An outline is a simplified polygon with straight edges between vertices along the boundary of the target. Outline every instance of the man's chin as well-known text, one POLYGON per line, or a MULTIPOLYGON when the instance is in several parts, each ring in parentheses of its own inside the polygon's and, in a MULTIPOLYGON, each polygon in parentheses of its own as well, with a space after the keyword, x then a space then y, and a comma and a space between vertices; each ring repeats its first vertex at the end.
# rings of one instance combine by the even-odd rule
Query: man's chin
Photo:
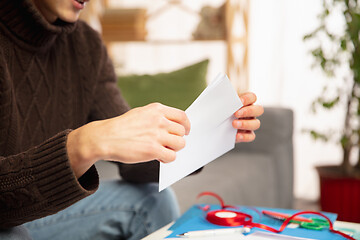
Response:
POLYGON ((59 19, 65 22, 71 23, 75 23, 79 18, 79 13, 68 13, 70 14, 65 14, 61 16, 59 16, 59 19))

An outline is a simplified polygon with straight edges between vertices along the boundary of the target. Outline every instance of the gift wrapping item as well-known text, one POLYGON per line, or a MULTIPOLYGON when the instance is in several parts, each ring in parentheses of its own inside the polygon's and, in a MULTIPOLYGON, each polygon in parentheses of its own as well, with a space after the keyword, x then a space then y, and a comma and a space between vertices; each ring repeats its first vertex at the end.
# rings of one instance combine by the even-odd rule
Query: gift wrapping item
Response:
MULTIPOLYGON (((276 233, 282 232, 291 221, 298 218, 299 215, 308 214, 312 214, 320 216, 324 218, 321 222, 321 228, 328 228, 332 232, 340 235, 347 239, 356 240, 350 236, 339 231, 333 229, 333 225, 330 219, 322 213, 313 211, 301 211, 292 215, 285 219, 279 230, 266 225, 259 223, 253 222, 253 218, 251 215, 235 210, 237 207, 229 205, 225 205, 224 202, 220 196, 212 192, 203 192, 199 194, 197 198, 207 195, 212 196, 218 199, 221 206, 221 210, 214 210, 210 211, 210 207, 208 206, 203 207, 199 206, 202 210, 206 212, 206 220, 213 224, 224 226, 233 227, 241 226, 251 228, 255 227, 276 233), (329 224, 323 224, 327 222, 329 224)), ((317 230, 317 228, 313 226, 319 222, 315 222, 309 223, 307 220, 304 225, 311 226, 306 228, 310 229, 317 230)), ((257 213, 262 214, 257 211, 257 213)))

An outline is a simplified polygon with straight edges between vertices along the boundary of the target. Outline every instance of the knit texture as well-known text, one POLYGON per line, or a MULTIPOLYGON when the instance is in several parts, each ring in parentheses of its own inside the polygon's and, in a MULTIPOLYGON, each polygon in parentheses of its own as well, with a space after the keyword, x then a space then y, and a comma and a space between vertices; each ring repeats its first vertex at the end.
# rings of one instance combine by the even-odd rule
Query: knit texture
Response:
MULTIPOLYGON (((0 228, 7 228, 57 212, 94 192, 98 186, 98 175, 93 165, 80 179, 76 179, 68 160, 66 149, 66 140, 69 132, 91 121, 109 118, 122 114, 128 110, 128 106, 117 87, 115 73, 99 35, 84 23, 80 21, 74 24, 66 23, 60 20, 52 24, 48 23, 37 10, 30 0, 0 0, 0 228)), ((139 182, 141 169, 154 170, 154 163, 150 163, 151 169, 147 164, 127 169, 127 165, 121 164, 122 169, 131 180, 139 182)), ((156 180, 157 171, 153 171, 145 180, 156 180)))

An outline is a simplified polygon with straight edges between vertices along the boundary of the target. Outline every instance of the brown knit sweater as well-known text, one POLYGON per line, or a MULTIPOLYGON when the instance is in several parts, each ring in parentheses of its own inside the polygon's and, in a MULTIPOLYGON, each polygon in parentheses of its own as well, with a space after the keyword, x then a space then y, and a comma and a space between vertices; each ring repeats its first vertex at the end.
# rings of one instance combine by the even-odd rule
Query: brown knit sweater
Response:
MULTIPOLYGON (((49 25, 29 0, 0 0, 0 228, 7 228, 57 212, 96 191, 98 184, 98 176, 94 165, 80 179, 76 179, 68 161, 66 147, 67 134, 73 129, 80 127, 90 121, 114 117, 127 111, 128 107, 116 86, 114 70, 98 34, 81 21, 71 24, 59 21, 49 25)), ((134 165, 120 165, 121 175, 127 180, 138 182, 156 181, 158 174, 158 162, 153 162, 134 165)))

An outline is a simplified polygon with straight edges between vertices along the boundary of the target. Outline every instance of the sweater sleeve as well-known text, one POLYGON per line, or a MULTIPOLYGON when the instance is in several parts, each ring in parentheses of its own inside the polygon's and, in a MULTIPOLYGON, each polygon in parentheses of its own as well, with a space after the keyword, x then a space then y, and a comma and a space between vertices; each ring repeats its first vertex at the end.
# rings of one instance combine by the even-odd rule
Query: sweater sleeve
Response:
POLYGON ((115 117, 127 112, 130 108, 128 104, 122 96, 120 90, 117 86, 117 80, 114 68, 111 60, 108 56, 106 48, 105 48, 98 36, 99 45, 100 45, 99 49, 101 49, 100 56, 97 63, 94 65, 99 67, 97 73, 97 77, 94 91, 93 95, 93 99, 90 114, 90 121, 99 120, 115 117))
POLYGON ((5 157, 0 157, 0 229, 8 228, 55 213, 69 206, 96 191, 98 184, 98 176, 94 166, 89 169, 81 178, 76 179, 68 160, 66 148, 66 141, 69 130, 61 132, 39 145, 19 154, 5 157))

